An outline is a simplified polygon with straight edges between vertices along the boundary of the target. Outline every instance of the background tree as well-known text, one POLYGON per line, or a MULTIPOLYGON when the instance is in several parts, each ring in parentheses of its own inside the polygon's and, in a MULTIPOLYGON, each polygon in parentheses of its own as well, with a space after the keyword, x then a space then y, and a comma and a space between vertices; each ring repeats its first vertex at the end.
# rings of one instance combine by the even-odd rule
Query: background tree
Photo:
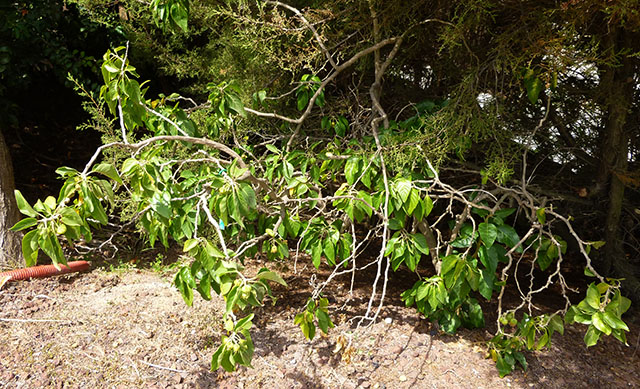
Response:
MULTIPOLYGON (((20 234, 7 231, 19 219, 13 193, 14 183, 11 155, 7 140, 17 143, 16 133, 26 138, 30 136, 24 127, 40 127, 45 129, 45 137, 55 142, 56 134, 67 122, 74 126, 87 119, 79 108, 81 101, 71 89, 72 84, 66 77, 70 73, 83 82, 88 89, 98 89, 98 64, 93 56, 100 56, 109 46, 110 42, 117 43, 119 35, 115 29, 106 28, 85 18, 81 18, 75 6, 56 0, 41 0, 33 2, 11 2, 0 6, 0 132, 0 166, 4 166, 0 174, 0 195, 3 199, 0 208, 0 267, 13 267, 24 264, 20 254, 20 234)), ((24 171, 34 174, 33 163, 15 158, 19 155, 23 158, 33 157, 33 149, 23 155, 14 150, 14 164, 22 172, 24 166, 28 166, 24 171)), ((40 139, 41 144, 48 141, 40 139)), ((31 190, 27 195, 31 198, 31 190)))

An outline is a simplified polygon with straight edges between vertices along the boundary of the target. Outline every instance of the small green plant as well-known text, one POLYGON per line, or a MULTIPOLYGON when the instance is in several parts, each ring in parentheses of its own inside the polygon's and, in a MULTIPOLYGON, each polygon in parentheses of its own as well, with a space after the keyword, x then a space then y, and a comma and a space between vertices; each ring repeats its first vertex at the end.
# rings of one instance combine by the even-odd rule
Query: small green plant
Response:
POLYGON ((327 298, 321 298, 317 300, 309 299, 307 303, 306 308, 303 312, 299 313, 295 316, 294 323, 295 324, 299 325, 304 335, 308 340, 312 340, 314 338, 316 331, 316 326, 320 328, 324 334, 328 334, 328 329, 335 327, 329 316, 328 309, 329 304, 327 298))
POLYGON ((629 309, 631 302, 629 299, 621 295, 620 290, 619 280, 610 280, 614 283, 601 282, 597 284, 592 282, 588 287, 585 299, 578 304, 570 307, 566 314, 565 319, 568 324, 576 322, 588 326, 584 339, 585 344, 589 347, 595 345, 602 335, 612 335, 627 346, 626 333, 629 329, 622 319, 622 315, 629 309))
POLYGON ((514 311, 510 311, 500 317, 499 321, 501 325, 511 327, 515 331, 505 331, 503 326, 500 328, 497 335, 492 338, 488 343, 489 355, 495 362, 499 373, 501 377, 511 373, 515 368, 517 363, 522 369, 527 370, 527 363, 522 350, 536 351, 549 346, 551 343, 551 338, 555 331, 564 335, 564 327, 562 317, 556 314, 550 315, 543 315, 532 317, 523 312, 521 320, 516 320, 514 311))
POLYGON ((114 263, 109 263, 108 267, 108 271, 117 273, 129 271, 133 269, 136 269, 137 265, 135 261, 131 260, 128 260, 121 257, 117 257, 117 261, 114 265, 114 263))

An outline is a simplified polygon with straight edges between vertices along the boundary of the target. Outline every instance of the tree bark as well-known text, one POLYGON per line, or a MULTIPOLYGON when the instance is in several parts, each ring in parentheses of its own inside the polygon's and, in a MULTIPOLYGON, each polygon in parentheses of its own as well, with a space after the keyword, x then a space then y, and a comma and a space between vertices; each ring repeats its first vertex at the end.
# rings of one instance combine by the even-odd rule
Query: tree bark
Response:
MULTIPOLYGON (((625 279, 623 283, 628 295, 636 300, 640 300, 640 282, 635 273, 636 269, 626 258, 623 246, 624 239, 620 227, 625 188, 620 176, 626 173, 628 162, 628 154, 629 134, 626 130, 627 122, 627 116, 633 96, 633 86, 634 65, 630 57, 623 55, 621 63, 608 65, 604 67, 601 80, 601 86, 604 93, 607 110, 606 124, 604 131, 600 170, 598 176, 598 184, 603 185, 609 181, 608 196, 608 205, 605 226, 605 239, 606 243, 603 254, 601 270, 606 274, 625 279)), ((605 36, 604 47, 612 57, 623 47, 631 47, 628 36, 623 28, 614 28, 605 36)))
POLYGON ((0 130, 0 268, 11 269, 25 266, 21 251, 21 233, 9 231, 9 228, 15 224, 20 218, 19 212, 15 201, 14 190, 14 179, 11 159, 8 147, 0 130))

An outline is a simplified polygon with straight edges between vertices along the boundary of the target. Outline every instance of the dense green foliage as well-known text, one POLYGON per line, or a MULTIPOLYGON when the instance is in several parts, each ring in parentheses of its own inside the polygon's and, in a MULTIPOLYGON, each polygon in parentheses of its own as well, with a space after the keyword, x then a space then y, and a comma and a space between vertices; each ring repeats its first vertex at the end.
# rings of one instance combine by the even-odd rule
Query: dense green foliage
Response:
POLYGON ((18 109, 16 105, 17 95, 31 90, 38 85, 59 83, 71 86, 66 76, 70 73, 84 83, 86 87, 95 90, 99 88, 98 70, 100 65, 95 59, 109 47, 110 42, 117 43, 122 37, 116 29, 109 29, 87 18, 80 17, 76 8, 59 0, 41 0, 36 2, 14 2, 0 7, 0 112, 3 116, 2 123, 15 122, 18 109))
POLYGON ((258 255, 270 261, 298 261, 303 251, 315 267, 327 266, 333 273, 317 286, 294 320, 308 339, 333 327, 329 302, 322 294, 336 276, 376 265, 377 275, 361 325, 375 320, 384 301, 388 273, 405 267, 419 278, 401 297, 447 333, 486 325, 480 299, 498 301, 497 334, 487 345, 501 376, 526 363, 523 351, 547 348, 555 332, 564 333, 564 322, 589 325, 584 343, 591 347, 604 333, 626 343, 627 326, 622 319, 631 302, 620 293, 638 294, 637 269, 630 267, 619 247, 630 235, 620 231, 624 187, 637 185, 630 166, 637 163, 637 129, 632 130, 637 108, 631 102, 637 88, 638 55, 631 38, 639 33, 637 1, 604 4, 596 1, 574 3, 466 1, 438 4, 428 1, 323 1, 303 9, 273 1, 189 2, 182 0, 154 0, 150 6, 125 0, 115 12, 100 1, 76 1, 86 16, 106 24, 120 23, 131 42, 106 53, 100 68, 104 83, 99 94, 84 90, 109 142, 99 149, 83 171, 61 167, 57 172, 66 181, 57 198, 49 197, 31 207, 17 191, 16 198, 25 218, 13 228, 27 229, 22 248, 28 264, 36 264, 40 249, 57 264, 66 262, 60 241, 92 240, 92 230, 108 223, 108 215, 126 207, 125 222, 137 224, 149 244, 179 242, 193 262, 179 271, 174 282, 189 305, 196 291, 208 301, 212 290, 226 300, 225 328, 228 332, 212 359, 212 369, 250 365, 253 349, 250 333, 254 308, 271 296, 270 283, 286 284, 278 274, 265 268, 253 277, 243 275, 243 259, 258 255), (605 230, 583 240, 573 227, 585 219, 564 216, 556 204, 567 205, 567 196, 554 195, 559 185, 592 187, 589 199, 608 194, 605 230), (573 305, 562 271, 569 255, 596 281, 587 287, 585 300, 573 305), (537 315, 531 301, 554 284, 565 304, 556 313, 537 315), (506 308, 503 303, 505 288, 516 287, 523 302, 506 308), (156 71, 153 83, 140 82, 136 62, 156 71), (361 256, 367 246, 376 248, 374 259, 361 256), (606 251, 600 262, 590 256, 597 250, 606 251), (154 86, 171 81, 177 91, 154 86), (120 194, 129 199, 116 207, 120 194), (165 92, 153 96, 150 87, 165 92), (99 119, 109 114, 118 120, 99 119), (551 176, 559 168, 567 173, 551 176))

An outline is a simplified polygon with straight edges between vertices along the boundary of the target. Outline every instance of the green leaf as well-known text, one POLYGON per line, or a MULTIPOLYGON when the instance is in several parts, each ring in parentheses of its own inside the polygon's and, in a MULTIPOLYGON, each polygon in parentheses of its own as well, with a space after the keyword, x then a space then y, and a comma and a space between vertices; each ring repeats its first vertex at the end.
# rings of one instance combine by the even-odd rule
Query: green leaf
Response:
POLYGON ((530 102, 535 105, 538 99, 540 92, 544 90, 544 84, 540 78, 536 74, 534 70, 530 69, 525 70, 524 80, 525 88, 530 102))
POLYGON ((594 325, 590 325, 588 328, 586 333, 584 337, 584 341, 588 348, 589 347, 593 346, 598 343, 597 342, 602 334, 594 325))
POLYGON ((587 290, 586 301, 588 305, 595 309, 599 309, 600 307, 600 301, 601 295, 597 288, 597 286, 594 283, 590 284, 587 290))
POLYGON ((404 219, 400 219, 396 217, 389 220, 389 229, 394 230, 400 230, 404 228, 404 219))
POLYGON ((340 116, 335 124, 334 129, 337 135, 342 137, 346 135, 347 130, 349 129, 349 123, 347 119, 343 116, 340 116))
POLYGON ((185 241, 183 248, 183 252, 189 252, 199 244, 199 239, 187 239, 189 240, 185 241))
POLYGON ((268 150, 274 153, 279 155, 283 153, 278 149, 278 148, 271 144, 267 144, 266 147, 268 150))
POLYGON ((247 316, 237 321, 234 327, 235 332, 239 332, 243 330, 249 330, 252 326, 252 319, 254 318, 254 314, 252 313, 247 316))
POLYGON ((498 258, 495 251, 482 246, 478 251, 478 256, 481 262, 485 267, 488 270, 492 273, 495 273, 498 263, 498 258))
POLYGON ((415 188, 413 188, 410 193, 408 200, 404 203, 405 210, 408 215, 412 214, 412 213, 420 201, 420 195, 419 191, 415 188))
POLYGON ((26 266, 34 266, 37 262, 38 253, 39 249, 38 242, 38 230, 32 230, 25 234, 22 240, 22 252, 25 259, 26 266))
POLYGON ((603 313, 601 312, 596 312, 592 317, 592 322, 595 327, 600 331, 606 334, 606 335, 610 335, 611 333, 611 327, 610 327, 606 324, 604 320, 603 313))
POLYGON ((590 277, 595 277, 595 274, 587 267, 585 267, 584 271, 584 275, 590 277))
POLYGON ((429 255, 429 248, 425 236, 419 233, 414 233, 416 234, 411 234, 412 239, 414 243, 414 246, 422 253, 426 255, 429 255))
POLYGON ((546 217, 545 208, 540 208, 536 210, 536 212, 537 218, 540 224, 544 225, 546 221, 546 217))
POLYGON ((189 306, 191 306, 193 301, 193 287, 195 287, 195 282, 192 277, 190 273, 190 269, 188 267, 184 267, 175 275, 174 283, 180 292, 185 302, 189 306))
POLYGON ((554 259, 558 258, 559 254, 558 246, 557 246, 553 243, 551 243, 548 248, 546 252, 546 256, 550 259, 554 259))
POLYGON ((483 242, 486 247, 489 248, 492 246, 498 235, 498 231, 497 227, 493 224, 489 223, 480 223, 478 227, 478 231, 483 242))
POLYGON ((211 277, 207 274, 205 274, 198 284, 197 287, 198 292, 199 292, 203 299, 207 300, 207 301, 211 300, 211 277))
POLYGON ((611 312, 615 317, 621 317, 629 308, 632 302, 627 298, 621 295, 617 290, 611 302, 605 307, 605 311, 611 312))
POLYGON ((613 331, 612 329, 612 334, 616 339, 625 344, 625 346, 629 346, 626 339, 626 335, 623 330, 618 329, 614 329, 613 331))
POLYGON ((231 351, 227 349, 222 353, 221 360, 221 365, 225 371, 229 372, 233 372, 235 369, 235 361, 233 357, 233 355, 231 351))
POLYGON ((308 340, 312 340, 315 336, 315 325, 312 323, 314 322, 306 321, 301 324, 301 328, 304 335, 308 340))
POLYGON ((226 99, 228 106, 229 110, 243 117, 246 117, 246 112, 243 105, 241 100, 236 94, 232 93, 228 94, 227 93, 226 99))
POLYGON ((418 287, 418 288, 415 299, 418 300, 423 300, 429 294, 430 290, 431 289, 429 284, 423 283, 418 287))
POLYGON ((474 328, 479 328, 484 327, 485 323, 483 312, 481 307, 476 299, 471 298, 463 305, 467 318, 465 325, 474 328))
POLYGON ((528 365, 523 353, 519 352, 515 351, 517 352, 513 352, 513 356, 526 372, 528 365))
POLYGON ((513 366, 508 364, 504 359, 501 354, 498 354, 496 362, 496 366, 498 370, 500 378, 502 378, 511 373, 513 369, 513 366))
POLYGON ((345 170, 344 172, 346 181, 349 185, 353 185, 355 182, 359 173, 360 165, 360 158, 356 156, 350 156, 345 165, 345 170))
POLYGON ((471 246, 475 241, 477 236, 473 228, 470 224, 464 224, 455 240, 451 244, 452 246, 458 248, 466 248, 471 246))
POLYGON ((268 280, 273 281, 277 283, 286 287, 287 283, 283 280, 281 276, 274 272, 263 269, 266 271, 260 271, 262 272, 258 273, 257 278, 263 280, 268 280))
POLYGON ((478 291, 488 302, 491 298, 493 293, 493 287, 495 279, 495 273, 490 271, 489 269, 484 269, 480 272, 482 276, 478 286, 478 291))
POLYGON ((256 96, 258 99, 260 103, 264 102, 267 96, 267 92, 265 90, 261 90, 257 92, 256 96))
POLYGON ((442 275, 448 274, 452 270, 454 269, 459 259, 457 255, 451 255, 442 259, 441 274, 442 275))
POLYGON ((71 176, 72 177, 76 176, 80 174, 77 170, 69 167, 60 167, 54 171, 59 175, 65 177, 71 176))
POLYGON ((65 225, 70 226, 74 226, 79 227, 84 225, 82 218, 76 210, 72 208, 64 208, 59 212, 62 216, 61 220, 65 225))
POLYGON ((173 214, 170 203, 164 198, 166 197, 157 192, 153 196, 151 202, 151 208, 157 213, 163 217, 169 219, 173 216, 173 214))
POLYGON ((37 215, 36 211, 33 209, 25 199, 19 190, 15 190, 14 192, 17 204, 18 207, 21 213, 30 217, 36 217, 37 215))
POLYGON ((51 231, 47 231, 46 236, 42 237, 38 240, 38 243, 42 249, 45 254, 50 257, 54 265, 58 269, 60 269, 58 263, 66 264, 66 259, 62 250, 62 248, 56 235, 51 231))
POLYGON ((398 243, 398 237, 393 237, 388 241, 387 246, 384 253, 384 256, 388 256, 393 252, 394 252, 396 244, 398 243))
POLYGON ((9 229, 12 231, 20 231, 33 226, 37 224, 37 219, 33 218, 25 218, 16 223, 16 224, 9 229))
POLYGON ((614 329, 621 329, 625 331, 629 331, 629 329, 627 325, 619 318, 615 316, 610 312, 609 311, 605 311, 602 316, 604 323, 605 323, 610 327, 614 329))
POLYGON ((205 249, 208 255, 215 258, 225 258, 224 253, 207 241, 206 246, 205 244, 205 249))
POLYGON ((564 318, 564 322, 567 324, 573 324, 575 321, 575 316, 581 313, 579 311, 576 306, 570 306, 566 313, 564 318))
POLYGON ((325 255, 327 259, 327 261, 331 266, 335 265, 335 260, 336 254, 335 245, 332 240, 328 238, 324 240, 323 249, 325 255))
POLYGON ((503 220, 507 218, 509 216, 514 213, 516 209, 514 208, 504 208, 506 209, 501 209, 495 212, 494 215, 494 216, 499 218, 503 220))
POLYGON ((171 5, 170 11, 170 15, 174 23, 186 33, 188 29, 188 11, 180 2, 176 2, 171 5))
POLYGON ((48 196, 45 200, 44 204, 46 207, 48 209, 52 211, 56 208, 56 203, 57 205, 56 199, 52 196, 48 196))
POLYGON ((430 214, 433 208, 433 203, 430 197, 427 195, 424 200, 422 206, 424 210, 423 215, 425 218, 430 214))
POLYGON ((312 262, 314 266, 318 269, 320 265, 321 261, 321 257, 323 248, 322 246, 322 242, 318 240, 312 248, 312 262))
POLYGON ((564 334, 564 327, 562 319, 559 315, 553 315, 550 319, 549 323, 549 327, 555 331, 558 332, 562 335, 564 334))
POLYGON ((546 346, 549 342, 549 336, 548 332, 545 331, 540 338, 539 338, 535 348, 536 350, 540 350, 546 346))
POLYGON ((107 72, 116 74, 120 72, 120 69, 114 66, 109 62, 104 62, 102 66, 107 72))
POLYGON ((459 328, 462 323, 460 318, 457 314, 448 312, 449 311, 444 311, 444 315, 440 318, 438 322, 440 325, 443 331, 449 334, 453 334, 459 328))
POLYGON ((299 93, 297 96, 297 109, 300 111, 304 111, 307 106, 309 101, 309 97, 308 93, 306 91, 299 93))
POLYGON ((394 189, 397 196, 398 196, 402 203, 406 202, 410 194, 412 188, 411 181, 403 178, 399 178, 394 183, 394 189))
POLYGON ((328 332, 328 328, 333 328, 333 324, 328 315, 325 311, 319 309, 317 310, 316 311, 316 316, 318 320, 318 325, 322 331, 323 333, 327 334, 328 332))
POLYGON ((213 371, 217 370, 220 366, 221 357, 224 349, 226 347, 223 345, 221 345, 212 356, 211 365, 211 370, 213 371))
MULTIPOLYGON (((520 238, 514 228, 510 226, 506 225, 501 225, 497 227, 499 232, 496 239, 500 242, 510 247, 515 247, 520 240, 520 238)), ((522 253, 522 246, 521 244, 515 252, 522 253)))
POLYGON ((251 186, 247 184, 240 184, 237 193, 238 201, 237 201, 243 216, 250 218, 254 212, 257 206, 257 201, 255 192, 251 186))
POLYGON ((121 178, 114 166, 108 163, 103 163, 96 165, 92 170, 92 172, 94 172, 102 174, 121 184, 123 183, 121 178))
POLYGON ((540 270, 544 271, 545 270, 553 263, 553 259, 552 258, 548 256, 546 252, 538 252, 538 255, 536 259, 536 263, 540 266, 540 270))

